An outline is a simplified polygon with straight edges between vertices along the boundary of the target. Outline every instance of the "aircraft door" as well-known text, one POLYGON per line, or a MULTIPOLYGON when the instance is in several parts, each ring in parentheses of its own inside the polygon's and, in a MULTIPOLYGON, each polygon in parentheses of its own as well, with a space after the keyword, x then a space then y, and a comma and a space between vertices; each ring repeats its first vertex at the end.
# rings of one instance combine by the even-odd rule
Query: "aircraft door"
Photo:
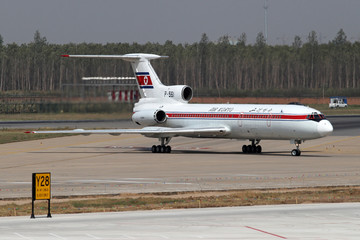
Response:
POLYGON ((267 127, 271 127, 271 121, 272 115, 270 112, 267 117, 267 127))
POLYGON ((238 121, 238 125, 241 129, 243 123, 242 122, 243 113, 240 113, 239 116, 238 121))

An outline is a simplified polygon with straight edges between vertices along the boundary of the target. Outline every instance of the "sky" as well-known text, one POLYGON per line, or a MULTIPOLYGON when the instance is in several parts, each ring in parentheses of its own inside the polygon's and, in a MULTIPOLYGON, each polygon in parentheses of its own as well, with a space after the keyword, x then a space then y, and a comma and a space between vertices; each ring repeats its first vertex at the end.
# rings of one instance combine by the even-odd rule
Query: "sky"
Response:
MULTIPOLYGON (((36 30, 51 43, 102 43, 135 42, 139 43, 154 42, 163 43, 168 40, 178 43, 192 43, 200 41, 202 33, 206 33, 211 41, 217 41, 221 36, 228 35, 235 39, 240 36, 243 32, 247 34, 247 44, 254 44, 258 32, 264 32, 264 0, 0 0, 0 34, 3 38, 5 44, 14 42, 19 44, 32 42, 36 30)), ((326 43, 334 39, 338 31, 342 28, 350 41, 360 41, 360 0, 268 0, 268 43, 272 45, 291 44, 297 34, 304 43, 311 30, 317 31, 319 42, 326 43)))

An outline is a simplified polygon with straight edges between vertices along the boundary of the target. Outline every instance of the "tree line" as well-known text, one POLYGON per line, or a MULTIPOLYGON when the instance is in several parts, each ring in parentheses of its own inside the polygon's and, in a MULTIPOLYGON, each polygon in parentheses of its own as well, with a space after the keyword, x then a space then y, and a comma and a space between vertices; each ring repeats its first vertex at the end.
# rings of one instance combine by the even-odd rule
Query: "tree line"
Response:
POLYGON ((330 94, 347 91, 354 95, 360 95, 360 41, 350 42, 341 28, 335 38, 327 43, 320 43, 316 31, 311 31, 305 41, 295 35, 292 45, 267 45, 263 33, 258 33, 255 44, 248 44, 245 32, 235 42, 227 35, 221 37, 215 42, 210 41, 206 34, 202 34, 200 41, 190 44, 175 44, 171 41, 167 41, 163 44, 153 43, 140 44, 136 43, 109 43, 105 44, 85 43, 54 44, 50 43, 36 31, 32 42, 19 45, 15 43, 3 45, 3 39, 0 34, 0 94, 10 91, 16 91, 27 92, 31 91, 46 92, 60 91, 62 84, 68 83, 81 84, 81 78, 91 76, 133 76, 131 65, 120 60, 96 59, 76 59, 60 58, 61 54, 122 54, 140 52, 170 56, 165 60, 156 60, 152 62, 153 66, 163 83, 167 85, 180 84, 186 84, 202 94, 231 95, 233 96, 250 92, 262 92, 273 91, 276 95, 285 90, 294 96, 306 92, 325 92, 330 94))

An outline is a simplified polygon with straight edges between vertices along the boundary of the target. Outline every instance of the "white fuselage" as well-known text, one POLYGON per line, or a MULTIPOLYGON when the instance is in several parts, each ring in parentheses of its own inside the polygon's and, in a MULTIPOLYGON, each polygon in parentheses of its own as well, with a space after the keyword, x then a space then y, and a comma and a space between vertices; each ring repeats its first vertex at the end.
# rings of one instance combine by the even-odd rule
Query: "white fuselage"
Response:
MULTIPOLYGON (((238 139, 268 139, 291 140, 304 140, 320 138, 330 134, 333 128, 330 122, 323 117, 320 112, 315 109, 306 106, 298 105, 285 105, 275 104, 271 105, 255 104, 191 104, 175 102, 165 102, 153 101, 149 99, 138 102, 134 108, 134 112, 163 110, 166 114, 166 121, 162 123, 153 122, 146 125, 176 128, 189 127, 195 128, 212 127, 224 127, 229 129, 228 134, 221 136, 211 136, 216 137, 238 139)), ((209 137, 209 136, 195 135, 193 137, 209 137)))

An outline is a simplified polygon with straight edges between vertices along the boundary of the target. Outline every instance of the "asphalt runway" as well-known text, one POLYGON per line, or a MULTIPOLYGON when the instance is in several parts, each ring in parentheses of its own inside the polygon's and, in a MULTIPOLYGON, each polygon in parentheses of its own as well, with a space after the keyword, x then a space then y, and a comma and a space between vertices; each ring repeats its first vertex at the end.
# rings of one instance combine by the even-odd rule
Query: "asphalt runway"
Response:
MULTIPOLYGON (((151 154, 150 146, 158 143, 157 139, 148 138, 138 135, 125 135, 117 136, 103 135, 75 136, 0 145, 0 198, 31 197, 31 176, 33 172, 52 172, 52 196, 58 196, 104 194, 151 192, 220 190, 271 188, 281 188, 327 186, 360 185, 360 135, 356 125, 349 128, 338 128, 335 135, 320 139, 308 141, 301 145, 302 157, 290 157, 290 150, 295 147, 287 141, 262 141, 263 153, 259 155, 246 155, 241 152, 241 146, 249 141, 214 139, 175 138, 170 142, 173 149, 172 154, 151 154)), ((353 122, 359 118, 350 118, 353 122)))
POLYGON ((126 212, 65 215, 56 215, 51 218, 40 218, 32 219, 28 217, 14 217, 0 218, 0 238, 4 240, 12 240, 71 239, 81 240, 86 239, 117 239, 121 240, 138 239, 146 240, 171 239, 267 239, 306 239, 310 240, 329 239, 358 240, 360 235, 360 203, 343 203, 341 204, 312 204, 265 206, 195 209, 126 212))

